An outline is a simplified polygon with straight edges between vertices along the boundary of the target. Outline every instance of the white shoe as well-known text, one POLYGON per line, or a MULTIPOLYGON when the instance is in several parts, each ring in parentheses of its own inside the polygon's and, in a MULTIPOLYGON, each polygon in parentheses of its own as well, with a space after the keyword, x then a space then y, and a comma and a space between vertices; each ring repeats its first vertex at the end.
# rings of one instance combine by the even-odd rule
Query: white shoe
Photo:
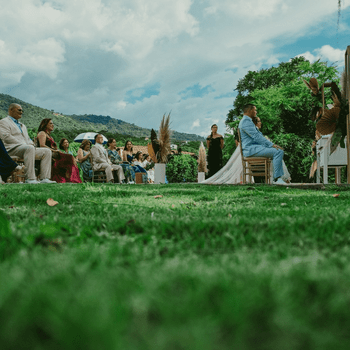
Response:
POLYGON ((29 179, 28 179, 24 182, 27 184, 39 184, 40 182, 34 179, 33 180, 29 179))
POLYGON ((133 181, 129 181, 128 184, 135 184, 135 182, 133 181))
POLYGON ((40 183, 45 184, 49 184, 58 183, 55 181, 51 181, 51 180, 47 178, 42 180, 41 179, 40 183))
POLYGON ((281 177, 276 180, 278 181, 273 182, 273 184, 280 185, 288 185, 288 183, 286 183, 281 177))

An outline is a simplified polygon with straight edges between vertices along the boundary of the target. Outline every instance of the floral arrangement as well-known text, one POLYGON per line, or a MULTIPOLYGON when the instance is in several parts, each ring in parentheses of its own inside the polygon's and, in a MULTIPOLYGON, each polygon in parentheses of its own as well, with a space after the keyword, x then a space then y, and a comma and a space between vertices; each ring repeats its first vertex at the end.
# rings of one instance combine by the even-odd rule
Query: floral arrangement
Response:
POLYGON ((311 78, 309 82, 304 80, 304 82, 311 91, 311 95, 313 98, 313 106, 310 117, 316 124, 316 132, 315 139, 312 146, 314 152, 315 150, 317 141, 321 138, 322 135, 332 134, 331 145, 331 152, 332 154, 340 143, 341 148, 345 148, 344 140, 347 134, 346 125, 346 119, 349 112, 349 106, 348 101, 346 98, 346 77, 344 71, 342 78, 342 92, 339 88, 336 83, 332 82, 323 84, 320 89, 316 78, 311 78), (329 109, 325 106, 324 97, 324 87, 330 87, 331 89, 333 103, 333 107, 329 109))
MULTIPOLYGON (((318 140, 324 135, 332 134, 330 149, 330 154, 332 154, 340 143, 340 147, 345 148, 345 144, 344 140, 347 134, 347 124, 346 120, 349 112, 349 103, 346 98, 347 84, 346 74, 344 70, 341 80, 342 91, 341 91, 335 82, 325 83, 320 88, 316 78, 311 78, 308 83, 305 79, 304 82, 311 91, 311 95, 313 99, 313 106, 310 117, 316 124, 316 129, 315 138, 312 144, 313 157, 316 158, 316 145, 318 140), (331 88, 333 107, 328 109, 325 104, 324 89, 327 87, 331 88)), ((315 159, 311 167, 310 174, 310 178, 314 176, 317 168, 317 160, 315 159)))

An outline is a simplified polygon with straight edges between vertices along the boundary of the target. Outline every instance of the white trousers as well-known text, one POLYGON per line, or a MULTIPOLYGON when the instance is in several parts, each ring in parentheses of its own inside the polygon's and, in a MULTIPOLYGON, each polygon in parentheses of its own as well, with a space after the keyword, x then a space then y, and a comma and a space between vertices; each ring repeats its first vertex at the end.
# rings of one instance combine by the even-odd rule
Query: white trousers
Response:
POLYGON ((111 165, 107 163, 102 163, 100 169, 104 169, 106 174, 107 180, 108 182, 114 179, 112 171, 114 171, 113 170, 117 172, 119 181, 121 183, 125 178, 124 174, 123 169, 120 165, 111 164, 113 165, 111 165))
POLYGON ((35 171, 35 160, 41 160, 40 167, 40 179, 51 179, 51 169, 52 153, 50 149, 44 148, 36 148, 31 145, 21 145, 11 150, 7 153, 11 156, 16 156, 24 159, 24 162, 26 174, 26 179, 32 180, 36 180, 35 171))

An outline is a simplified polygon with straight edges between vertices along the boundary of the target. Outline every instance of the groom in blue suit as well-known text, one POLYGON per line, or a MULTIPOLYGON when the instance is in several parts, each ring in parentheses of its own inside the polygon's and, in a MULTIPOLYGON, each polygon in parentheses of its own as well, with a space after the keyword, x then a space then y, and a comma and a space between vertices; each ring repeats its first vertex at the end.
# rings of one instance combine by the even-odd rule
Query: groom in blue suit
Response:
POLYGON ((275 184, 279 184, 286 185, 287 183, 282 180, 283 170, 282 164, 284 153, 280 146, 277 145, 266 139, 254 124, 252 119, 256 117, 257 113, 256 106, 252 104, 248 104, 243 109, 244 115, 238 126, 241 137, 241 145, 244 157, 267 157, 273 159, 274 173, 275 184))

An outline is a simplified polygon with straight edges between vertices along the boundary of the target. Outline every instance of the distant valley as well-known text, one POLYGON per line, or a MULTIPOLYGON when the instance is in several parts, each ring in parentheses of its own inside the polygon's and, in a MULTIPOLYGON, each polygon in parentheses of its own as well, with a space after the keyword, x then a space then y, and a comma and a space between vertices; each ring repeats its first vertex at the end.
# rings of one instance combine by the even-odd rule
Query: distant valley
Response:
MULTIPOLYGON (((139 138, 150 136, 151 129, 142 128, 134 124, 110 117, 111 116, 85 115, 64 115, 57 112, 39 107, 5 94, 0 94, 0 117, 1 119, 7 116, 9 103, 18 103, 23 107, 24 111, 22 119, 23 123, 30 129, 37 129, 42 119, 47 118, 51 118, 55 126, 56 130, 63 131, 89 131, 114 133, 124 135, 128 135, 139 138)), ((175 141, 204 141, 204 138, 198 135, 176 132, 178 131, 173 131, 172 139, 175 141)))

